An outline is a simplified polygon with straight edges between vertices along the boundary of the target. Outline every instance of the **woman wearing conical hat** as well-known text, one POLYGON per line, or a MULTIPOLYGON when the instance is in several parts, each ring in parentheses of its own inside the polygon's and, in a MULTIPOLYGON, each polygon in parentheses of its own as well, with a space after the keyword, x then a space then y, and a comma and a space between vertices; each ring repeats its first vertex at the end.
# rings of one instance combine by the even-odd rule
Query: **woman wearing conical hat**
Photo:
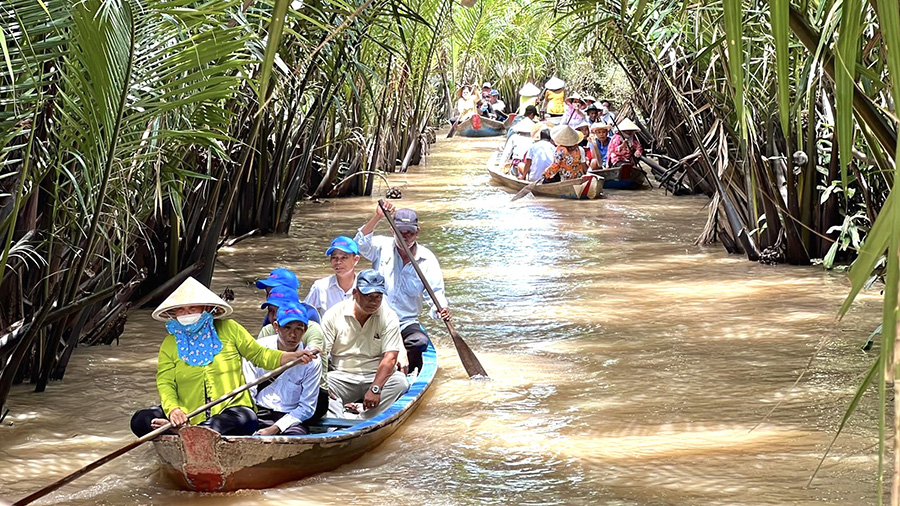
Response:
POLYGON ((551 130, 551 138, 557 146, 553 162, 543 173, 545 183, 581 178, 587 170, 585 151, 578 145, 583 139, 583 135, 569 125, 558 125, 551 130))
POLYGON ((608 157, 609 166, 613 167, 619 165, 635 163, 635 157, 642 157, 642 146, 636 134, 640 129, 634 122, 627 118, 622 118, 617 121, 616 132, 612 139, 609 146, 608 157))
POLYGON ((542 98, 542 111, 552 117, 557 117, 562 116, 565 112, 565 83, 557 77, 553 77, 545 83, 542 98))
POLYGON ((188 277, 152 314, 153 318, 165 322, 168 333, 159 350, 156 379, 161 405, 135 412, 131 421, 132 431, 140 437, 171 421, 174 425, 195 424, 207 427, 224 435, 251 435, 257 430, 258 421, 250 394, 246 391, 188 420, 187 414, 212 400, 217 399, 246 383, 242 371, 242 357, 260 367, 270 370, 305 356, 312 361, 313 355, 307 351, 285 352, 264 348, 236 321, 224 318, 234 311, 227 303, 194 278, 188 277))
POLYGON ((520 100, 520 106, 518 111, 518 115, 524 115, 527 107, 536 105, 537 99, 541 92, 539 88, 530 82, 528 82, 519 90, 520 100))

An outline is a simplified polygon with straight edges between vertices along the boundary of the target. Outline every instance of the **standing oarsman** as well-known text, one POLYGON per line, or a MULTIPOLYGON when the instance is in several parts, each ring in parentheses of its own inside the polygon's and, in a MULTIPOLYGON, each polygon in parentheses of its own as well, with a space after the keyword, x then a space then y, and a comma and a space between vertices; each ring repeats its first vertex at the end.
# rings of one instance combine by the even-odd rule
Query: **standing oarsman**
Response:
MULTIPOLYGON (((424 301, 431 307, 431 317, 449 321, 451 317, 444 291, 444 283, 441 269, 437 259, 431 251, 416 242, 420 230, 416 213, 410 209, 398 209, 393 217, 401 238, 396 239, 384 236, 372 236, 376 226, 385 216, 377 206, 372 218, 359 229, 355 239, 359 247, 360 254, 372 262, 372 268, 384 276, 387 289, 387 304, 398 314, 402 337, 408 357, 408 370, 422 367, 422 353, 427 348, 428 334, 418 320, 424 301), (442 308, 439 313, 428 295, 424 285, 400 245, 396 241, 402 239, 406 244, 435 294, 442 308)), ((392 204, 385 202, 385 209, 392 213, 394 209, 392 204)), ((400 363, 401 367, 405 365, 401 354, 400 363)))

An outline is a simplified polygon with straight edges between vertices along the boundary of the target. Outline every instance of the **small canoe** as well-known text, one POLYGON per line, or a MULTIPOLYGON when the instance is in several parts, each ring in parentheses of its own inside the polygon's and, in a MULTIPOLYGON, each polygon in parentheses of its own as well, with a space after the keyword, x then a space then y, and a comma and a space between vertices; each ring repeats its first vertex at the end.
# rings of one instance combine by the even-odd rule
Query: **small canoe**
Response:
MULTIPOLYGON (((593 174, 588 174, 579 179, 536 185, 532 188, 532 193, 537 196, 542 196, 580 200, 585 199, 597 199, 602 197, 603 178, 593 174)), ((488 170, 492 182, 517 192, 530 183, 519 179, 508 174, 508 164, 502 166, 496 163, 499 153, 495 153, 488 162, 488 170)))
POLYGON ((508 129, 511 125, 516 116, 512 113, 505 122, 496 121, 485 117, 480 117, 481 123, 481 127, 476 129, 473 124, 473 116, 460 123, 457 127, 458 135, 465 137, 486 137, 506 135, 508 129))
POLYGON ((613 189, 636 190, 644 187, 646 176, 642 169, 629 165, 622 165, 622 166, 603 169, 596 171, 591 171, 588 173, 598 175, 604 179, 604 188, 613 189))
POLYGON ((312 434, 299 436, 224 436, 206 428, 193 426, 182 429, 178 435, 165 435, 154 440, 154 446, 160 458, 163 472, 180 488, 193 491, 216 492, 267 488, 339 467, 356 459, 378 446, 401 426, 421 403, 437 372, 437 355, 431 342, 423 355, 424 368, 412 383, 409 390, 384 412, 369 420, 355 420, 328 418, 311 427, 312 434))

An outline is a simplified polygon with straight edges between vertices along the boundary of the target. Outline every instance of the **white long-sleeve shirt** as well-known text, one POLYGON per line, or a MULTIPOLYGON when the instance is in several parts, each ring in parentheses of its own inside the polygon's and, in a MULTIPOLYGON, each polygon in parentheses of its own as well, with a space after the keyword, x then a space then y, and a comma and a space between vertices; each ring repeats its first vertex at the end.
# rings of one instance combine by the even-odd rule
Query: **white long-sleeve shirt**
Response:
MULTIPOLYGON (((257 405, 276 411, 286 414, 274 423, 283 432, 311 417, 315 412, 319 390, 319 383, 322 372, 321 360, 317 357, 309 363, 295 366, 282 373, 270 384, 254 395, 257 405)), ((253 381, 269 371, 258 367, 244 359, 243 364, 243 373, 247 382, 253 381)), ((278 334, 261 337, 257 341, 260 345, 272 349, 277 349, 278 334)))
POLYGON ((316 280, 313 284, 304 302, 316 308, 322 316, 333 306, 342 301, 352 298, 353 287, 355 289, 355 277, 353 285, 349 290, 345 291, 338 284, 336 274, 316 280))
MULTIPOLYGON (((428 303, 431 317, 437 319, 437 310, 411 263, 404 264, 392 237, 368 235, 364 235, 361 227, 355 237, 361 255, 372 262, 372 268, 380 273, 385 279, 387 291, 386 297, 389 307, 395 311, 399 318, 401 330, 408 326, 418 322, 418 317, 422 310, 424 301, 428 303)), ((435 294, 442 307, 447 307, 442 273, 438 260, 432 252, 417 242, 415 260, 435 294)))

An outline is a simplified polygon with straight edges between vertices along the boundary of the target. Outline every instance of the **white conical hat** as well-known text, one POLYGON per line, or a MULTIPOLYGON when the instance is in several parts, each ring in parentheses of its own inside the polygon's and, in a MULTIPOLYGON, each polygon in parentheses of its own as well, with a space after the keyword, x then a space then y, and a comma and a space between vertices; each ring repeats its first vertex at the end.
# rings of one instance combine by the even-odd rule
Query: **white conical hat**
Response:
POLYGON ((544 88, 551 90, 556 90, 561 89, 565 87, 565 83, 560 79, 554 76, 545 83, 544 88))
POLYGON ((541 91, 540 89, 530 82, 528 82, 520 89, 519 94, 520 96, 529 97, 535 97, 539 95, 541 91))
POLYGON ((568 125, 561 125, 554 127, 551 131, 551 137, 557 145, 569 147, 577 145, 583 139, 583 135, 570 126, 568 125))
POLYGON ((512 126, 512 130, 517 133, 529 134, 530 135, 534 126, 535 126, 535 122, 528 117, 524 117, 518 121, 512 126))
POLYGON ((180 307, 200 305, 205 306, 213 306, 212 314, 216 318, 221 318, 230 315, 233 311, 232 307, 208 288, 193 277, 189 277, 152 312, 152 318, 161 321, 166 321, 170 318, 169 311, 180 307))
POLYGON ((616 121, 617 127, 620 131, 640 131, 640 128, 632 121, 628 117, 624 117, 616 121))

